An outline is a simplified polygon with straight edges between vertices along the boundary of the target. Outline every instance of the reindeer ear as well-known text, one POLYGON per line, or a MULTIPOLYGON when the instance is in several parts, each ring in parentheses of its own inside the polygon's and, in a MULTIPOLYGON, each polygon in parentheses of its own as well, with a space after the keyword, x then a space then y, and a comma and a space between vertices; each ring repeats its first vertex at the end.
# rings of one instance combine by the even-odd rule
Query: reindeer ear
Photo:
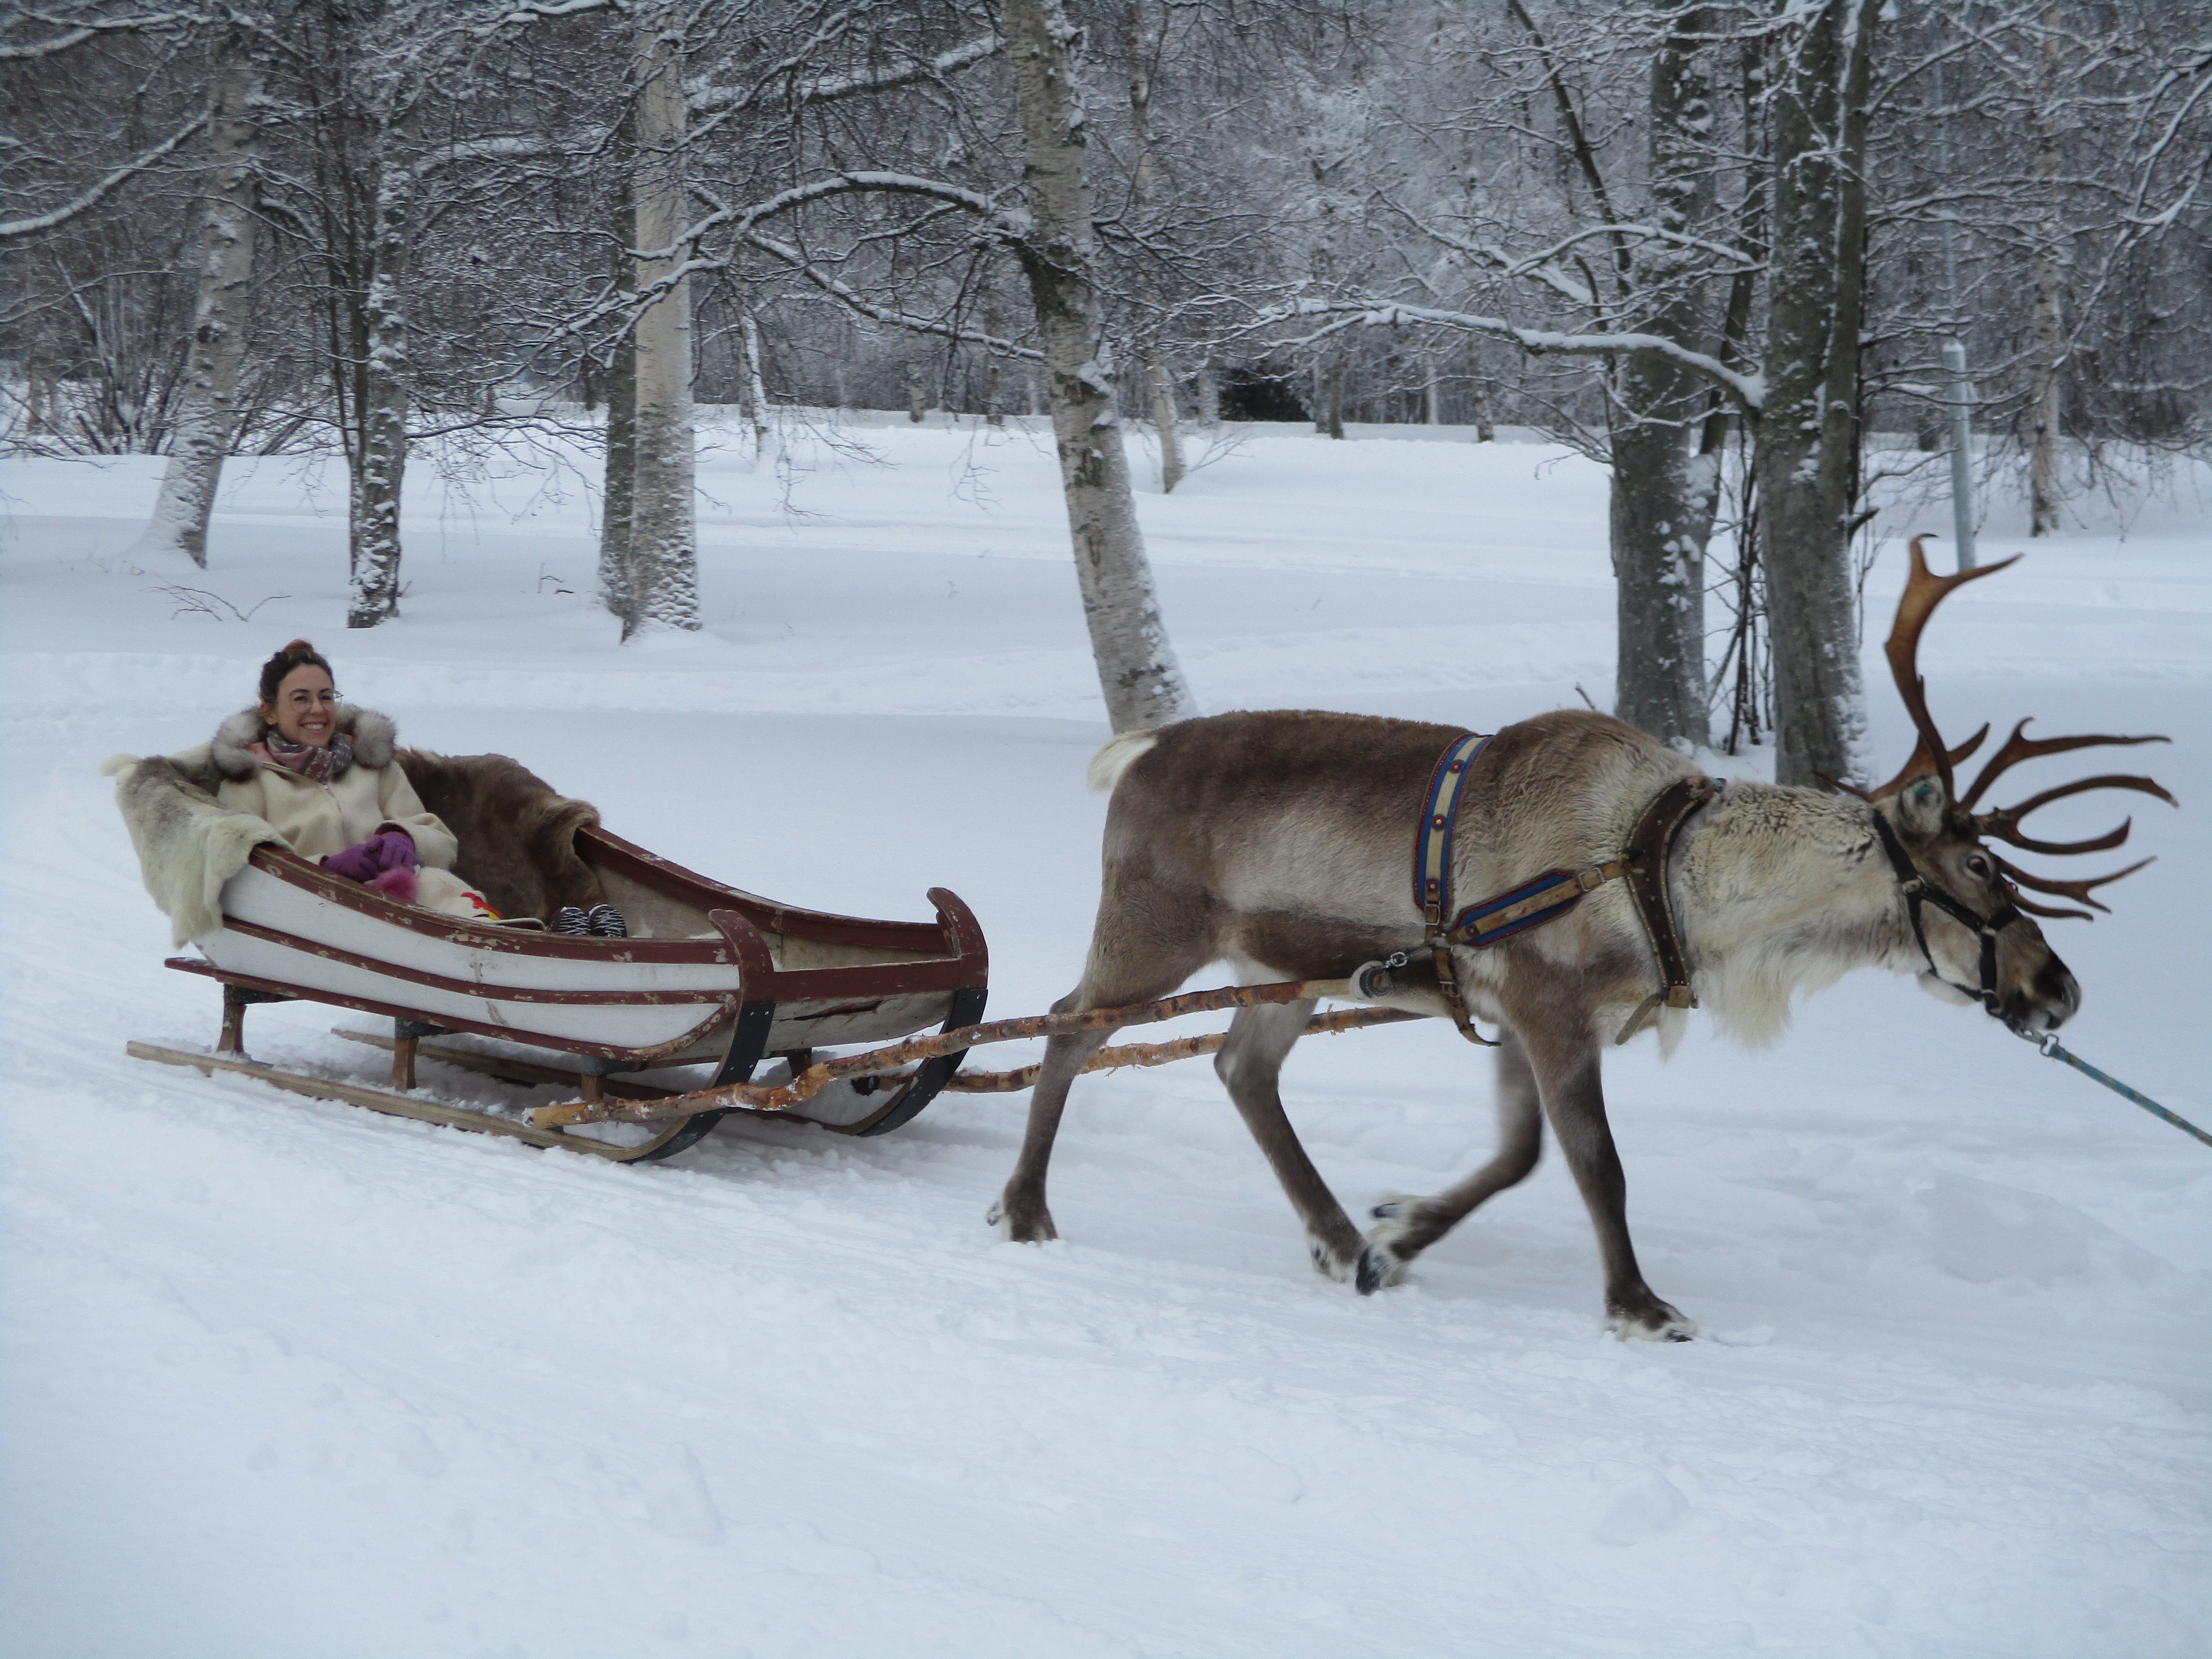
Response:
POLYGON ((1943 828, 1948 794, 1940 777, 1926 775, 1908 784, 1892 799, 1891 809, 1893 820, 1908 838, 1921 840, 1931 838, 1943 828))

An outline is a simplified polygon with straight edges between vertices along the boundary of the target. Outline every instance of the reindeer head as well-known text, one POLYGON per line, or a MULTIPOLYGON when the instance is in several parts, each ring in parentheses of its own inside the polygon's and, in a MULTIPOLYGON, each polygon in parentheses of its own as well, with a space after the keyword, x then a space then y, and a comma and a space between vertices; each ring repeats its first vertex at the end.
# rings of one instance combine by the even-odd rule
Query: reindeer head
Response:
POLYGON ((2027 740, 2023 719, 1961 797, 1952 769, 1977 751, 1990 729, 1985 725, 1956 749, 1948 748, 1929 712, 1916 656, 1921 632, 1937 605, 1954 589, 2006 568, 2019 557, 1942 578, 1930 573, 1918 537, 1911 544, 1911 574, 1885 649, 1896 684, 1919 736, 1913 756, 1894 779, 1864 795, 1875 804, 1878 830, 1899 875, 1932 981, 2020 1030, 2055 1030, 2079 1008, 2078 983, 2028 916, 2091 918, 2087 910, 2045 907, 2026 897, 2021 889, 2069 897, 2097 911, 2108 909, 2090 894, 2152 861, 2146 860, 2102 877, 2069 881, 2035 876, 1990 851, 1985 836, 2035 854, 2077 854, 2116 848, 2127 841, 2132 819, 2102 836, 2070 842, 2045 842, 2021 833, 2021 819, 2052 801, 2100 788, 2129 788, 2175 804, 2167 791, 2148 777, 2101 775, 2045 791, 2010 807, 1977 812, 1976 805, 2000 775, 2024 760, 2094 745, 2166 742, 2166 738, 2089 735, 2027 740))

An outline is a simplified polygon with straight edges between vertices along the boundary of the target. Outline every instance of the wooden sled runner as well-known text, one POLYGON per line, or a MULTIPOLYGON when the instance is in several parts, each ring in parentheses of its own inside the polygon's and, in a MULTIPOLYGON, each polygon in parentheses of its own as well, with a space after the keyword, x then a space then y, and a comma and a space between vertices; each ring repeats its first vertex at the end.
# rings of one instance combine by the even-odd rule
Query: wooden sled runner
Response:
POLYGON ((195 941, 204 956, 171 958, 167 966, 218 981, 225 1006, 221 1039, 212 1054, 131 1042, 136 1058, 252 1076, 290 1091, 629 1163, 665 1158, 697 1143, 730 1109, 798 1118, 845 1134, 878 1135, 898 1127, 927 1107, 960 1066, 960 1051, 934 1054, 891 1075, 865 1077, 790 1109, 765 1111, 747 1103, 672 1118, 626 1145, 411 1097, 418 1060, 428 1059, 526 1085, 551 1084, 587 1102, 641 1103, 750 1083, 763 1062, 778 1056, 794 1077, 812 1066, 817 1048, 884 1042, 935 1027, 945 1032, 975 1024, 984 1011, 988 979, 987 943, 969 907, 947 889, 931 889, 933 923, 867 920, 787 907, 698 875, 592 824, 575 830, 574 850, 630 924, 628 939, 580 938, 460 920, 393 901, 276 847, 263 846, 222 890, 223 926, 195 941), (392 1019, 392 1035, 342 1030, 340 1035, 391 1049, 392 1085, 381 1090, 278 1070, 248 1060, 242 1043, 245 1009, 257 1002, 312 1000, 392 1019), (689 1066, 713 1068, 689 1091, 623 1080, 622 1073, 689 1066), (458 1034, 501 1040, 497 1050, 427 1040, 458 1034))

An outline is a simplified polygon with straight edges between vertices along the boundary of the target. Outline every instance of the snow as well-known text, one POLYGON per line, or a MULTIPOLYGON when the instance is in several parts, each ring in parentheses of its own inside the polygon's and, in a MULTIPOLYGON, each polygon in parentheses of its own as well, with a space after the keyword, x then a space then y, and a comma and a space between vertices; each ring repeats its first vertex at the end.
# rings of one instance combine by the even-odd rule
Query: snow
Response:
MULTIPOLYGON (((588 459, 550 443, 488 466, 410 465, 403 617, 347 634, 342 477, 286 459, 232 465, 202 572, 133 562, 161 461, 13 462, 5 473, 7 1227, 0 1308, 0 1648, 11 1655, 2167 1655, 2201 1653, 2211 1598, 2212 1153, 1964 1012, 1864 975, 1808 1003, 1776 1049, 1747 1054, 1698 1027, 1670 1065, 1644 1042, 1609 1057, 1608 1085, 1646 1276, 1710 1334, 1665 1348, 1605 1338, 1590 1230, 1555 1158, 1421 1260, 1408 1286, 1364 1300, 1310 1272, 1297 1220, 1202 1063, 1085 1080, 1054 1161, 1059 1244, 1006 1244, 981 1220, 1014 1158, 1024 1097, 948 1097, 884 1139, 734 1121, 671 1164, 617 1168, 130 1060, 123 1041, 210 1043, 216 999, 167 954, 99 762, 203 742, 274 645, 304 632, 418 744, 514 754, 659 853, 781 899, 867 915, 926 918, 927 885, 960 891, 990 934, 994 1014, 1040 1012, 1074 981, 1090 923, 1103 803, 1082 785, 1102 725, 1047 432, 872 424, 789 439, 787 469, 750 469, 736 420, 702 416, 702 635, 625 652, 586 592, 595 561, 588 459), (175 614, 187 586, 253 615, 175 614)), ((1328 441, 1256 429, 1141 513, 1174 641, 1204 706, 1334 706, 1494 726, 1611 690, 1604 477, 1587 460, 1540 445, 1328 441)), ((2212 548, 2201 494, 2031 544, 2008 504, 1984 528, 1983 558, 2031 557, 1951 602, 1926 641, 1931 701, 1946 724, 2172 733, 2097 769, 2154 772, 2185 803, 2062 804, 2050 833, 2099 830, 2132 807, 2152 868, 2113 890, 2114 917, 2052 927, 2087 997, 2067 1043, 2185 1115, 2210 1121, 2201 1015, 2212 724, 2212 548)), ((1346 1205, 1436 1188, 1488 1154, 1488 1067, 1436 1022, 1309 1041, 1285 1072, 1292 1118, 1346 1205)), ((307 1005, 251 1011, 257 1058, 374 1080, 375 1055, 328 1032, 373 1020, 307 1005)), ((444 1098, 521 1105, 532 1096, 425 1064, 444 1098)), ((1879 754, 1907 752, 1905 716, 1886 692, 1870 709, 1879 754)), ((1894 546, 1866 585, 1878 617, 1902 583, 1894 546)), ((2060 759, 2021 772, 2018 795, 2075 774, 2060 759)))

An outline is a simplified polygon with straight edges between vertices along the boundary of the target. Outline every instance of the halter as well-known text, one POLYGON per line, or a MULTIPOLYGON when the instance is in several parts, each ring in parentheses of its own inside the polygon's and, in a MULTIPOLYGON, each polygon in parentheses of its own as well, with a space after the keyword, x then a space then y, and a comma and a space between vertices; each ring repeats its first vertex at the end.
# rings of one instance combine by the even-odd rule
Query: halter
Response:
POLYGON ((2001 1010, 1996 985, 1996 947, 1998 936, 2004 928, 2022 919, 2022 913, 2007 899, 1986 915, 1974 911, 1927 877, 1912 860, 1883 813, 1878 809, 1872 814, 1877 834, 1905 900, 1913 934, 1931 975, 1951 988, 1979 1002, 1989 1016, 2011 1026, 2001 1010), (1979 936, 1979 990, 1948 979, 1936 964, 1925 937, 1921 908, 1923 903, 1931 903, 1979 936))

